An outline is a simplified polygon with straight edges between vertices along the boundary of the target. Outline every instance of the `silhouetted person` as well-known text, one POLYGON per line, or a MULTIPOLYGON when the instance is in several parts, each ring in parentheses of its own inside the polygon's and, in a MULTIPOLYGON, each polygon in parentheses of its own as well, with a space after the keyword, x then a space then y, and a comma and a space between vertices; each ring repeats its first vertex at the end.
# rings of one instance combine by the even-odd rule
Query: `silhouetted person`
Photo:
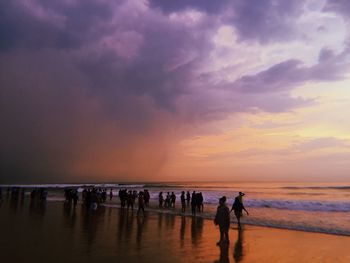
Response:
POLYGON ((113 197, 113 192, 111 188, 110 191, 109 195, 110 199, 109 200, 111 201, 113 197))
POLYGON ((148 190, 146 188, 144 191, 144 196, 145 206, 148 207, 149 205, 150 199, 150 195, 148 190))
POLYGON ((186 197, 187 203, 188 208, 190 206, 191 196, 190 192, 188 191, 187 192, 186 197))
POLYGON ((243 192, 239 192, 239 195, 235 197, 235 199, 231 209, 231 211, 233 210, 236 217, 237 218, 238 226, 239 230, 241 228, 240 219, 242 215, 242 211, 244 210, 247 214, 248 215, 249 215, 248 211, 245 208, 243 204, 243 200, 242 199, 245 194, 243 192))
POLYGON ((180 196, 182 208, 182 212, 185 212, 186 206, 186 202, 185 193, 186 192, 182 191, 181 196, 180 196))
POLYGON ((175 208, 176 196, 174 193, 173 191, 170 198, 171 198, 171 207, 175 208))
POLYGON ((121 205, 121 208, 124 209, 127 201, 128 197, 127 189, 120 189, 119 192, 119 197, 121 205))
POLYGON ((162 208, 163 206, 164 199, 163 194, 163 192, 160 192, 159 195, 158 199, 159 201, 159 208, 162 208))
POLYGON ((192 215, 195 216, 196 214, 196 207, 197 203, 196 198, 196 194, 194 190, 191 197, 191 207, 192 215))
POLYGON ((228 207, 226 205, 226 197, 224 196, 219 199, 219 205, 217 208, 217 210, 214 221, 215 225, 218 225, 220 230, 220 239, 217 245, 220 245, 225 243, 229 243, 229 234, 228 236, 230 221, 230 211, 228 207))
POLYGON ((130 190, 127 195, 127 209, 128 211, 130 207, 131 209, 132 212, 133 210, 134 201, 133 198, 134 200, 133 194, 134 193, 130 190))
POLYGON ((170 198, 170 194, 168 191, 166 196, 165 203, 165 207, 170 207, 171 202, 170 198))
POLYGON ((133 206, 135 205, 135 202, 138 197, 138 194, 136 190, 134 190, 132 194, 132 198, 133 206))
POLYGON ((74 209, 76 206, 79 198, 79 194, 77 189, 73 189, 75 190, 71 190, 73 191, 71 192, 74 205, 74 209))
POLYGON ((204 201, 202 193, 200 192, 201 193, 197 193, 196 196, 196 202, 197 208, 199 212, 203 212, 204 204, 203 206, 203 201, 204 201))
POLYGON ((105 188, 104 190, 103 188, 102 193, 100 193, 101 198, 102 202, 106 202, 107 197, 107 193, 105 188))
POLYGON ((140 191, 138 195, 138 208, 137 215, 139 215, 139 214, 142 210, 143 216, 145 212, 144 209, 145 204, 144 197, 144 192, 140 191))

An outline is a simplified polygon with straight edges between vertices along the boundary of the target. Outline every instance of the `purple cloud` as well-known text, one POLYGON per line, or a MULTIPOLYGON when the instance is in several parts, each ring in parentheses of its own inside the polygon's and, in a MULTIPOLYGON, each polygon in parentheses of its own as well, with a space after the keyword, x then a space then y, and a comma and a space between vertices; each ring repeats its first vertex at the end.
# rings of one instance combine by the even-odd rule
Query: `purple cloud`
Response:
POLYGON ((231 23, 237 30, 242 40, 257 40, 264 43, 268 42, 271 40, 288 40, 294 38, 294 28, 293 28, 295 19, 302 14, 302 1, 262 0, 238 0, 233 2, 229 7, 226 15, 223 20, 231 23))
POLYGON ((333 51, 329 49, 321 49, 319 56, 319 62, 312 66, 304 66, 302 61, 293 59, 276 64, 266 70, 253 75, 244 76, 232 83, 224 85, 228 88, 244 92, 254 93, 277 92, 289 90, 299 84, 311 81, 333 81, 345 78, 345 74, 349 68, 349 64, 346 60, 344 54, 335 55, 333 51))

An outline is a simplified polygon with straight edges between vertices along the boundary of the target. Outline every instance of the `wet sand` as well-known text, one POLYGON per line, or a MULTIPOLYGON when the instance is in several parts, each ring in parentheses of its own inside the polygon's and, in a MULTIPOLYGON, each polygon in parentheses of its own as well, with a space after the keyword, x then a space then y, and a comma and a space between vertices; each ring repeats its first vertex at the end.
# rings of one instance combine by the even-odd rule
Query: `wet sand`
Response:
POLYGON ((145 216, 136 217, 136 213, 127 213, 113 207, 100 207, 97 211, 87 212, 80 204, 75 209, 60 202, 32 203, 28 199, 16 202, 10 200, 2 202, 0 206, 0 257, 2 262, 102 262, 106 261, 113 262, 270 262, 350 262, 350 237, 250 226, 244 226, 243 231, 238 231, 235 224, 230 230, 231 245, 221 247, 215 246, 219 236, 218 230, 211 220, 151 212, 147 212, 145 216))

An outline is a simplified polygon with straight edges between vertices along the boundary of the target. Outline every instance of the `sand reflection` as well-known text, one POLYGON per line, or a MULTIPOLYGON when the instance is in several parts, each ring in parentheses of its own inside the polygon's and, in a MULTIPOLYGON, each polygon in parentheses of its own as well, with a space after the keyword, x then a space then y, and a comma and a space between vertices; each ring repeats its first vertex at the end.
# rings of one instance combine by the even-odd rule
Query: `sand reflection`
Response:
POLYGON ((234 246, 233 253, 234 262, 241 262, 241 261, 243 258, 243 229, 239 229, 238 232, 237 240, 234 246))

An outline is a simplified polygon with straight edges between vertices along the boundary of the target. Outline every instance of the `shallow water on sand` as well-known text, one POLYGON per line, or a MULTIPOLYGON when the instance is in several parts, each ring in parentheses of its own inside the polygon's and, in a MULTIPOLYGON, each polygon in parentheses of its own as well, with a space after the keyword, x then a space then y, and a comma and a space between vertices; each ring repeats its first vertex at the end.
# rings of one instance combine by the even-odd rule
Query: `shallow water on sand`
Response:
POLYGON ((230 233, 231 245, 218 248, 215 244, 219 235, 211 220, 206 220, 200 217, 195 218, 179 216, 168 214, 147 212, 145 216, 137 217, 136 212, 128 213, 112 207, 101 207, 95 211, 86 211, 83 206, 79 205, 74 210, 72 206, 59 202, 31 202, 27 199, 19 200, 9 200, 1 202, 0 209, 0 234, 1 262, 105 262, 168 262, 350 262, 350 253, 346 250, 350 245, 350 238, 330 235, 307 233, 302 232, 245 226, 243 231, 239 232, 235 229, 231 229, 230 233))
MULTIPOLYGON (((227 204, 232 205, 235 196, 241 191, 245 192, 244 203, 250 214, 248 217, 243 218, 244 223, 259 226, 264 226, 324 233, 350 236, 350 182, 316 183, 282 183, 224 182, 166 183, 143 183, 127 184, 113 183, 107 184, 96 184, 97 187, 112 189, 115 197, 121 188, 127 188, 130 190, 140 191, 146 188, 150 191, 151 201, 156 204, 158 201, 158 195, 160 191, 167 192, 174 192, 177 197, 177 202, 179 205, 180 195, 182 191, 194 191, 203 193, 205 208, 205 212, 200 215, 206 218, 213 218, 215 213, 219 198, 224 195, 228 198, 227 204)), ((33 187, 44 187, 49 189, 48 194, 48 200, 51 201, 63 200, 63 188, 68 187, 77 187, 79 192, 83 191, 82 184, 69 185, 65 184, 51 184, 47 185, 21 185, 27 189, 25 195, 28 196, 33 187)), ((107 201, 107 204, 118 204, 119 198, 114 198, 111 202, 107 201)), ((3 190, 5 197, 5 187, 3 190)))

